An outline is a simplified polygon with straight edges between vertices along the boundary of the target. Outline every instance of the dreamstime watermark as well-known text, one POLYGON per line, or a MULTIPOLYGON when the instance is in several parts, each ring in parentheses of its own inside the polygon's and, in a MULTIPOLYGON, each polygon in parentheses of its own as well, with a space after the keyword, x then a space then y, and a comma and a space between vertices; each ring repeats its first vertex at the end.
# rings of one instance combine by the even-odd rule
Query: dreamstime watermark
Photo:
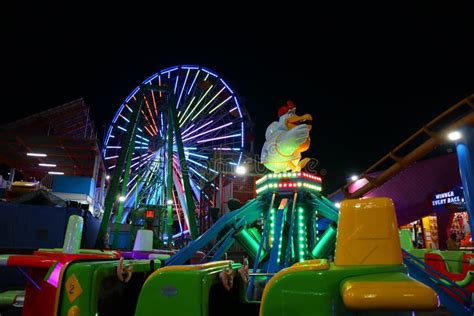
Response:
MULTIPOLYGON (((254 176, 263 175, 270 172, 261 161, 261 156, 257 154, 243 157, 239 163, 236 162, 236 156, 229 155, 226 157, 216 157, 212 159, 201 160, 197 161, 191 157, 183 159, 179 165, 182 173, 185 172, 188 174, 192 173, 196 173, 204 177, 209 181, 211 181, 221 174, 222 175, 231 175, 238 176, 247 175, 254 176), (237 166, 241 166, 245 167, 245 174, 240 174, 236 172, 237 166)), ((306 164, 302 171, 323 176, 327 176, 327 170, 323 168, 319 169, 319 160, 315 158, 310 158, 306 164)))

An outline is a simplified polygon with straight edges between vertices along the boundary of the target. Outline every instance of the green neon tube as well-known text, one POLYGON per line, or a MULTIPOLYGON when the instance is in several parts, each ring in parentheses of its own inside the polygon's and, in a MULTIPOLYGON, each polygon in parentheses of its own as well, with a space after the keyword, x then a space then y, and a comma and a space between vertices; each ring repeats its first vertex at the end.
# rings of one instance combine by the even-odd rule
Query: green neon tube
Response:
MULTIPOLYGON (((250 257, 254 260, 255 260, 257 255, 260 243, 253 237, 252 236, 247 229, 243 228, 238 232, 234 235, 234 237, 237 241, 245 250, 250 257)), ((259 261, 260 261, 264 258, 266 254, 264 250, 262 248, 262 250, 259 261)))
POLYGON ((313 258, 321 259, 326 258, 334 251, 336 239, 337 231, 336 227, 331 224, 323 234, 320 239, 319 241, 313 249, 311 253, 313 258))

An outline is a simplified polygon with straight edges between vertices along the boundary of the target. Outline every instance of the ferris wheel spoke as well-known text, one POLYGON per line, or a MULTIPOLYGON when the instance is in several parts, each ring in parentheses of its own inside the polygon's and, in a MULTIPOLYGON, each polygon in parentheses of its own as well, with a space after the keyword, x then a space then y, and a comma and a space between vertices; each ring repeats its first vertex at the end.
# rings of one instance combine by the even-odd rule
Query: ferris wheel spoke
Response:
MULTIPOLYGON (((195 120, 212 102, 224 91, 225 87, 221 89, 220 88, 219 92, 215 95, 202 107, 199 110, 191 119, 191 122, 195 120)), ((208 91, 213 87, 215 86, 213 85, 212 84, 208 91)), ((206 96, 205 94, 204 97, 206 96)))
POLYGON ((194 157, 199 158, 206 160, 210 159, 209 158, 208 156, 198 154, 187 152, 187 154, 194 157))
POLYGON ((182 136, 186 134, 189 130, 195 126, 195 124, 191 124, 189 127, 182 132, 182 136))
POLYGON ((126 132, 127 130, 127 129, 121 126, 117 125, 117 128, 123 132, 126 132))
POLYGON ((199 111, 191 120, 192 121, 197 117, 220 95, 225 89, 225 87, 222 87, 217 94, 212 97, 199 111))
MULTIPOLYGON (((225 122, 222 115, 221 117, 214 119, 212 119, 205 123, 201 122, 197 122, 197 125, 205 124, 210 126, 207 127, 212 129, 208 130, 207 130, 203 132, 199 133, 200 136, 209 134, 214 132, 217 131, 217 134, 222 133, 237 131, 240 129, 240 123, 243 121, 240 118, 225 122), (220 124, 222 125, 216 126, 214 125, 221 123, 220 124)), ((185 135, 183 135, 183 141, 196 138, 197 135, 193 136, 193 138, 188 137, 197 131, 197 130, 198 129, 194 130, 190 133, 185 135)))
POLYGON ((232 96, 230 96, 228 97, 224 100, 211 109, 208 113, 208 114, 212 114, 214 112, 229 101, 231 98, 232 100, 232 96))
MULTIPOLYGON (((218 173, 214 169, 210 168, 202 163, 200 163, 188 157, 187 159, 186 157, 186 162, 188 162, 186 168, 197 176, 201 179, 207 182, 210 177, 206 176, 207 175, 211 173, 218 173), (188 163, 191 162, 191 164, 188 163)), ((176 169, 180 169, 181 167, 178 162, 179 160, 177 156, 178 155, 174 155, 174 165, 176 169)))
POLYGON ((182 86, 181 91, 178 98, 176 105, 176 108, 179 108, 179 106, 184 90, 186 86, 187 81, 190 71, 190 69, 188 69, 186 73, 186 75, 182 86))
MULTIPOLYGON (((204 128, 213 122, 213 120, 209 120, 209 121, 201 125, 197 128, 193 130, 188 133, 184 133, 181 135, 184 142, 184 138, 189 137, 191 135, 204 128)), ((196 124, 192 124, 193 127, 196 124)), ((187 128, 186 131, 188 130, 187 128)))
POLYGON ((193 103, 196 98, 196 96, 193 96, 191 99, 191 100, 185 108, 185 110, 181 116, 181 111, 179 114, 178 112, 179 124, 181 125, 184 119, 188 118, 187 117, 188 110, 191 108, 193 103))
POLYGON ((144 126, 144 127, 147 132, 151 137, 156 136, 152 133, 154 132, 151 132, 149 128, 146 126, 144 126))
MULTIPOLYGON (((185 123, 194 112, 199 106, 204 99, 205 99, 208 94, 212 89, 214 86, 215 85, 210 85, 205 92, 199 99, 191 111, 188 115, 183 121, 180 126, 180 127, 185 124, 185 123)), ((193 120, 197 115, 196 115, 190 120, 193 120)), ((201 112, 197 113, 199 114, 201 112)), ((199 111, 201 110, 197 110, 199 111)))
POLYGON ((147 143, 151 142, 150 141, 150 140, 146 138, 142 135, 141 135, 138 133, 136 133, 136 137, 140 138, 141 140, 147 143))
POLYGON ((241 133, 237 133, 235 134, 229 135, 217 137, 205 139, 198 140, 196 143, 199 144, 208 142, 212 142, 212 141, 225 139, 229 138, 233 138, 240 137, 241 135, 241 133))
POLYGON ((146 120, 147 121, 147 125, 143 125, 143 126, 150 134, 150 135, 154 136, 156 135, 156 131, 155 131, 154 127, 148 118, 143 110, 141 110, 141 112, 143 116, 146 120))
POLYGON ((126 102, 125 104, 124 102, 125 107, 129 110, 130 113, 133 113, 133 111, 126 102))
POLYGON ((158 129, 157 124, 156 124, 154 116, 152 113, 150 105, 146 96, 144 95, 143 97, 147 108, 148 110, 149 115, 152 121, 154 127, 157 132, 158 129))
POLYGON ((243 119, 242 116, 238 115, 239 112, 237 111, 238 109, 237 105, 231 101, 232 102, 226 102, 228 103, 221 107, 219 109, 211 113, 208 113, 208 117, 211 118, 217 118, 215 117, 231 119, 231 117, 241 119, 243 119), (229 116, 230 113, 230 118, 229 116))
POLYGON ((206 182, 208 181, 208 179, 202 175, 202 174, 192 167, 188 167, 189 170, 191 171, 197 176, 206 182))
POLYGON ((176 94, 176 92, 179 80, 179 75, 177 75, 175 81, 173 92, 173 94, 177 95, 176 94))
POLYGON ((198 71, 197 71, 193 81, 191 85, 188 90, 187 94, 188 96, 191 92, 198 77, 200 73, 200 72, 199 68, 198 71))
POLYGON ((153 90, 151 90, 151 94, 154 107, 155 115, 158 116, 158 110, 156 102, 155 94, 153 90))
POLYGON ((129 123, 129 119, 127 119, 124 115, 120 114, 119 113, 119 117, 120 117, 126 121, 128 123, 129 123))
POLYGON ((228 123, 224 124, 206 131, 200 133, 196 135, 184 138, 183 137, 183 142, 190 141, 198 137, 206 135, 213 132, 218 131, 228 126, 232 125, 232 121, 228 123))
POLYGON ((192 159, 189 158, 185 160, 188 161, 194 164, 195 165, 200 167, 206 171, 209 171, 213 173, 218 174, 218 171, 215 170, 211 168, 210 167, 196 161, 192 159))
MULTIPOLYGON (((158 79, 159 88, 160 87, 162 87, 161 77, 159 74, 158 79)), ((159 93, 160 99, 162 96, 162 92, 160 89, 159 93)))

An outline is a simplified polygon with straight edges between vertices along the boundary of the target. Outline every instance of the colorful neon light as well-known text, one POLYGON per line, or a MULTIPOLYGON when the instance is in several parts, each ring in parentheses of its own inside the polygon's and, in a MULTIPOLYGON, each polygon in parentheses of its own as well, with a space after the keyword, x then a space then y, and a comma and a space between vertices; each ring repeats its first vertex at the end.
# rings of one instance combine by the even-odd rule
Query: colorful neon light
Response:
POLYGON ((158 111, 154 92, 153 89, 151 92, 153 104, 154 106, 155 114, 158 115, 158 111))
MULTIPOLYGON (((215 85, 211 85, 204 94, 199 100, 194 107, 191 113, 194 112, 194 111, 199 105, 202 101, 207 95, 214 86, 215 85)), ((193 117, 191 120, 192 121, 197 117, 200 112, 202 112, 202 110, 200 110, 199 113, 194 116, 193 117)))
POLYGON ((206 123, 195 129, 186 134, 184 132, 182 135, 183 139, 183 143, 186 139, 184 138, 188 137, 193 134, 214 122, 215 121, 211 120, 206 123))
MULTIPOLYGON (((159 167, 167 164, 166 144, 163 148, 162 141, 166 142, 169 117, 165 108, 161 109, 161 105, 167 106, 167 99, 163 99, 167 95, 155 93, 149 85, 169 86, 176 95, 176 104, 178 115, 178 122, 173 122, 181 128, 182 139, 185 143, 185 155, 190 175, 191 186, 193 190, 202 190, 203 182, 207 182, 213 178, 217 171, 211 168, 207 168, 207 161, 213 158, 212 150, 227 152, 232 155, 225 155, 233 160, 225 162, 233 166, 240 165, 243 156, 242 149, 242 124, 237 124, 235 111, 240 109, 230 102, 234 93, 227 83, 215 74, 202 68, 191 66, 183 67, 172 67, 155 74, 145 81, 147 92, 143 94, 138 94, 139 88, 135 89, 122 104, 121 111, 116 114, 124 119, 123 123, 118 130, 130 132, 131 117, 128 113, 136 114, 138 99, 144 97, 144 102, 138 120, 142 132, 135 134, 135 138, 127 146, 132 146, 133 153, 128 183, 127 193, 128 201, 144 194, 143 201, 153 201, 160 204, 160 190, 152 183, 166 179, 166 171, 159 167), (151 153, 149 145, 153 142, 153 148, 157 146, 156 152, 151 153), (203 88, 200 84, 203 79, 207 80, 203 88), (161 141, 154 138, 161 135, 161 141), (211 110, 212 119, 207 113, 211 110), (234 156, 233 152, 240 152, 234 156)), ((118 168, 113 164, 120 155, 119 151, 126 145, 121 143, 124 139, 120 133, 112 136, 113 129, 118 123, 114 123, 107 135, 103 155, 107 168, 118 168), (107 146, 117 146, 117 148, 107 148, 107 146), (106 152, 106 148, 115 152, 106 152)), ((181 167, 176 155, 173 155, 173 171, 180 180, 181 167)), ((176 198, 177 211, 181 202, 176 198)), ((177 149, 174 142, 173 150, 177 149)), ((274 184, 268 184, 269 189, 274 184)), ((172 185, 181 185, 179 182, 172 185)))
POLYGON ((223 105, 229 100, 233 97, 231 96, 230 96, 227 98, 215 107, 210 111, 209 110, 209 114, 213 114, 211 113, 213 112, 223 105))
POLYGON ((197 162, 192 159, 188 158, 187 161, 189 161, 207 170, 209 170, 214 173, 217 174, 219 173, 215 170, 209 167, 197 162))
POLYGON ((29 156, 36 157, 47 157, 47 154, 41 153, 28 153, 25 155, 29 156))
POLYGON ((185 152, 186 154, 194 157, 198 157, 204 159, 208 159, 208 156, 201 155, 189 152, 185 152))
POLYGON ((203 68, 202 70, 211 75, 215 77, 218 77, 218 75, 214 73, 207 69, 203 68))
POLYGON ((190 71, 189 68, 188 70, 185 77, 184 83, 183 83, 181 91, 177 102, 176 107, 177 108, 179 107, 179 103, 180 103, 183 92, 189 75, 190 71))
POLYGON ((188 167, 189 169, 190 170, 194 172, 194 173, 205 181, 208 181, 207 178, 206 178, 203 176, 197 171, 193 168, 192 167, 188 167))
POLYGON ((235 94, 234 93, 232 90, 222 78, 220 78, 220 80, 224 86, 228 89, 231 94, 235 94))
POLYGON ((206 131, 198 134, 191 137, 189 137, 183 138, 183 141, 186 141, 197 138, 197 137, 205 135, 212 132, 223 128, 228 126, 232 125, 232 122, 225 124, 206 131))
POLYGON ((192 104, 194 101, 196 97, 194 95, 191 100, 188 104, 185 109, 185 111, 184 111, 182 116, 178 115, 178 117, 180 117, 179 121, 180 125, 185 118, 186 120, 186 115, 189 109, 191 108, 192 104))
POLYGON ((218 137, 212 138, 211 139, 201 140, 197 141, 197 143, 201 143, 210 142, 216 140, 218 140, 230 138, 242 136, 241 135, 240 133, 237 134, 231 135, 218 137))
POLYGON ((187 128, 187 129, 183 131, 182 136, 186 134, 186 132, 190 130, 190 129, 194 127, 194 124, 192 124, 192 125, 187 128))
POLYGON ((193 87, 200 72, 200 70, 198 70, 192 83, 187 93, 189 95, 193 87))

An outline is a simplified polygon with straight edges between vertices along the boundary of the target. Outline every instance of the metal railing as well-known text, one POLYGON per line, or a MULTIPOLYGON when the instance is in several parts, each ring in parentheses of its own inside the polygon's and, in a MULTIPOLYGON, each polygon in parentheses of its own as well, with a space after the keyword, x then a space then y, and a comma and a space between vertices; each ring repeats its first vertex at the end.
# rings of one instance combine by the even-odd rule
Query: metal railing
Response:
POLYGON ((348 183, 341 188, 329 195, 330 198, 343 191, 345 198, 360 198, 372 190, 386 182, 398 173, 413 163, 422 158, 438 146, 446 141, 446 136, 449 132, 466 125, 474 125, 474 93, 468 97, 462 100, 432 120, 399 145, 389 152, 366 170, 362 174, 359 179, 365 178, 368 182, 353 192, 349 192, 349 188, 352 183, 348 183), (370 174, 379 169, 385 169, 381 173, 375 176, 370 176, 370 174), (389 168, 382 168, 383 164, 390 164, 389 168), (410 150, 410 146, 416 147, 410 150), (407 153, 402 153, 407 150, 407 153))

